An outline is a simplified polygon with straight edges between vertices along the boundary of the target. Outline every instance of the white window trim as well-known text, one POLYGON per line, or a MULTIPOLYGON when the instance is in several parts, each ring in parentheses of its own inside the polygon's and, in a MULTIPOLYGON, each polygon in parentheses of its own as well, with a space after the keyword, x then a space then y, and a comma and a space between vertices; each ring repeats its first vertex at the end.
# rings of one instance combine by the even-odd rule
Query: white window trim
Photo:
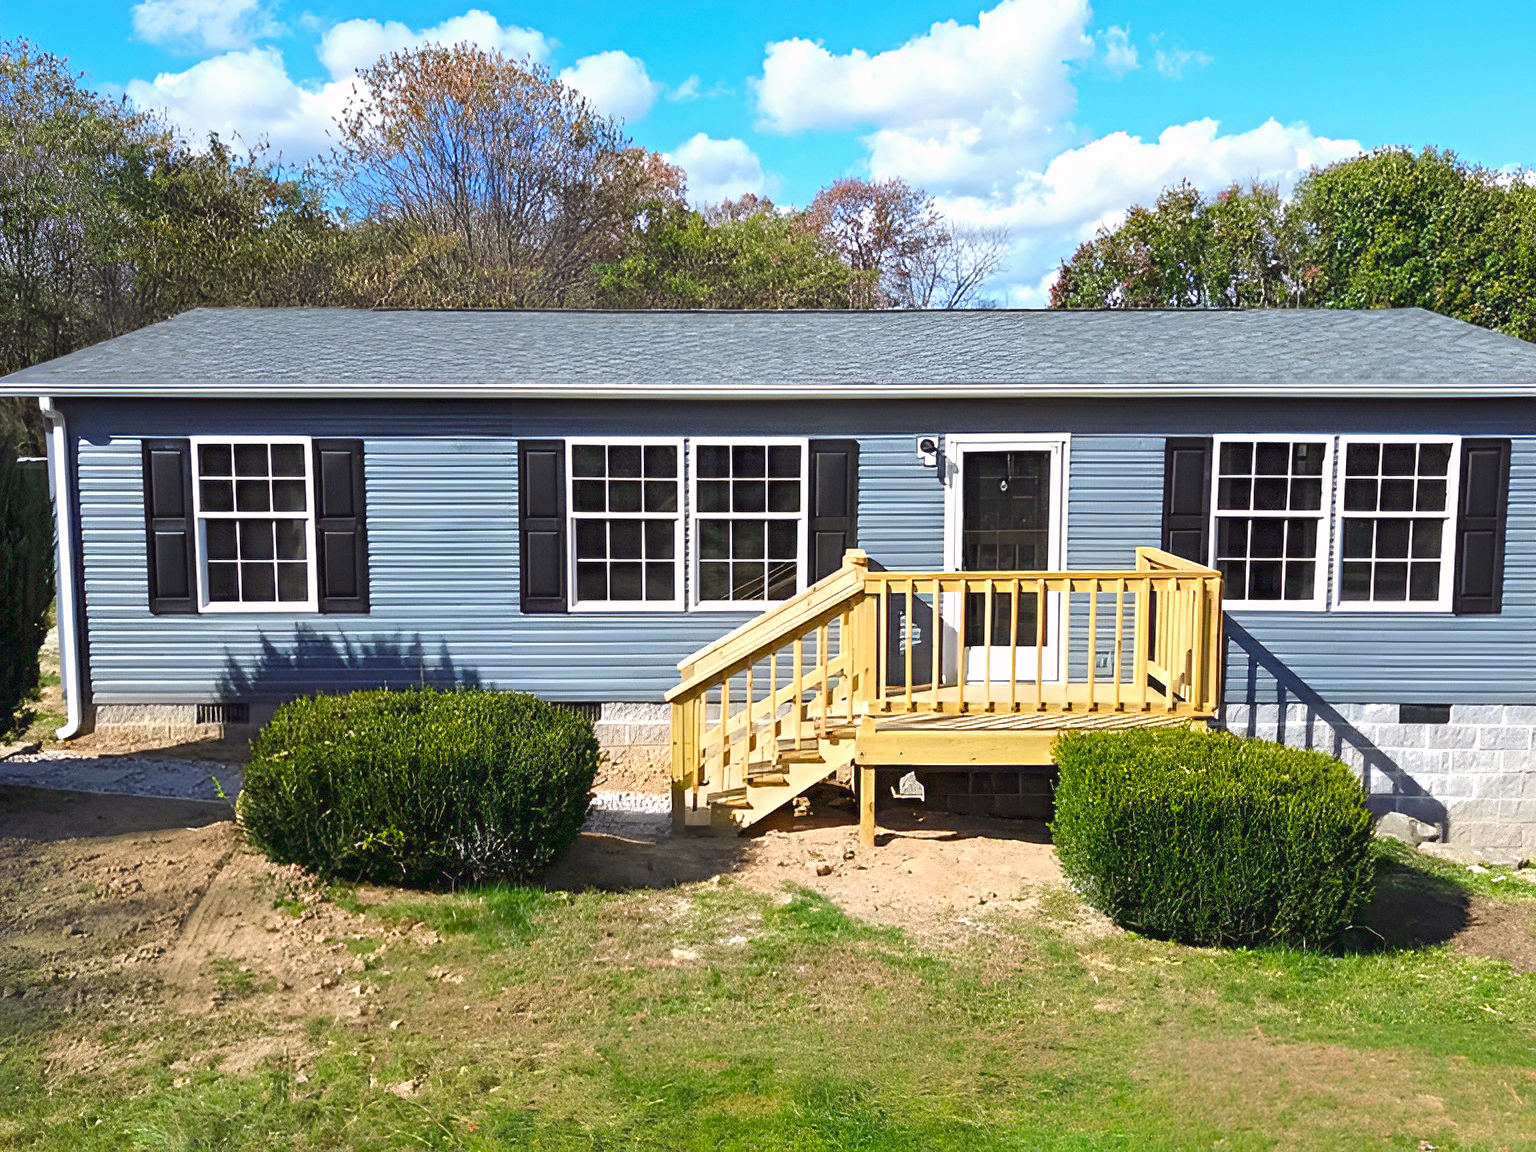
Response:
POLYGON ((1252 510, 1245 512, 1234 511, 1229 514, 1237 518, 1265 518, 1304 519, 1313 516, 1319 525, 1317 551, 1314 561, 1314 595, 1306 600, 1243 600, 1227 598, 1223 607, 1236 610, 1258 612, 1323 612, 1329 605, 1329 557, 1332 551, 1332 525, 1334 517, 1335 434, 1283 434, 1250 433, 1213 436, 1210 485, 1207 565, 1215 568, 1218 548, 1218 521, 1224 514, 1218 506, 1221 448, 1226 443, 1322 443, 1325 449, 1320 505, 1315 513, 1252 510))
POLYGON ((688 567, 690 584, 689 597, 691 607, 698 610, 731 612, 760 611, 782 604, 784 600, 703 600, 699 598, 699 536, 697 524, 700 518, 733 520, 742 519, 796 520, 797 528, 797 577, 794 595, 807 588, 809 499, 809 438, 774 436, 701 436, 688 439, 688 492, 687 515, 690 552, 688 567), (701 445, 730 447, 753 446, 797 445, 801 448, 800 507, 798 514, 776 513, 703 513, 698 512, 697 489, 698 482, 697 451, 701 445))
POLYGON ((1459 517, 1459 484, 1461 468, 1461 435, 1351 435, 1338 437, 1338 465, 1333 504, 1333 517, 1337 527, 1332 566, 1333 591, 1330 606, 1335 612, 1371 614, 1451 613, 1456 563, 1455 548, 1459 517), (1343 526, 1346 519, 1429 519, 1437 515, 1418 512, 1346 512, 1343 505, 1347 477, 1343 472, 1349 445, 1356 443, 1396 444, 1448 443, 1452 453, 1448 462, 1446 508, 1439 516, 1445 525, 1440 558, 1440 594, 1435 601, 1398 601, 1342 600, 1343 526))
POLYGON ((661 437, 585 436, 566 440, 565 484, 567 540, 565 561, 567 569, 568 611, 574 613, 655 613, 684 611, 686 602, 684 583, 684 540, 683 526, 686 520, 685 496, 687 491, 685 445, 684 438, 661 437), (674 529, 674 598, 667 600, 623 600, 581 601, 577 591, 576 526, 581 520, 619 520, 656 521, 671 517, 674 529), (676 478, 678 486, 678 507, 674 513, 579 513, 574 506, 574 476, 572 464, 575 448, 579 446, 626 446, 671 446, 676 448, 679 474, 676 478))
POLYGON ((311 438, 306 436, 211 435, 189 438, 195 534, 197 593, 200 614, 232 614, 317 613, 319 609, 314 461, 311 438), (304 601, 240 602, 210 602, 208 594, 206 524, 209 519, 238 521, 257 518, 272 519, 303 519, 305 523, 308 598, 304 601), (201 447, 210 444, 300 445, 304 450, 307 511, 302 516, 294 513, 204 513, 201 504, 201 447))

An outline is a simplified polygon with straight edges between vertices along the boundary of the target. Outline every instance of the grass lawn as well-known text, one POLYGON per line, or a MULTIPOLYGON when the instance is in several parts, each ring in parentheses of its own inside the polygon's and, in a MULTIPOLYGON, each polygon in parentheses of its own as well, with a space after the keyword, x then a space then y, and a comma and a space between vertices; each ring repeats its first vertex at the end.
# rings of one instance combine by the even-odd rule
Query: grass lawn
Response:
MULTIPOLYGON (((1536 1149, 1536 976, 1446 947, 1337 954, 1198 950, 1101 929, 1064 888, 1045 894, 1035 915, 979 917, 965 936, 924 946, 898 929, 861 923, 806 888, 763 891, 728 877, 664 890, 572 894, 508 888, 450 896, 333 888, 321 902, 272 889, 251 915, 295 919, 315 912, 365 1010, 303 1013, 292 1027, 277 1020, 288 991, 237 958, 209 955, 202 975, 217 985, 212 1007, 176 1008, 159 979, 105 970, 94 975, 100 997, 70 998, 70 973, 18 969, 15 949, 0 976, 0 1147, 23 1149, 1185 1149, 1536 1149), (75 1056, 83 1049, 106 1055, 87 1068, 75 1056)), ((1536 891, 1402 853, 1383 855, 1382 887, 1398 896, 1445 892, 1530 907, 1536 891)))

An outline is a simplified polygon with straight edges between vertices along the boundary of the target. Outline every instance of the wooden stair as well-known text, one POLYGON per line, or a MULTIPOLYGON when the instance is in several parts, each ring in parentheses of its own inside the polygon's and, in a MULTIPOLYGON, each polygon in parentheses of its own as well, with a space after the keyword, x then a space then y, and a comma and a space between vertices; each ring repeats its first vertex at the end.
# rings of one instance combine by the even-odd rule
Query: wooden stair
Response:
POLYGON ((732 832, 747 829, 836 772, 858 777, 861 839, 873 844, 875 768, 1014 767, 1049 764, 1052 743, 1063 730, 1207 724, 1222 699, 1222 602, 1220 573, 1153 548, 1141 548, 1135 570, 1076 573, 895 573, 872 571, 863 553, 850 550, 841 569, 680 663, 681 683, 671 691, 674 825, 732 832), (903 618, 928 616, 916 630, 941 638, 920 651, 903 618), (1020 628, 1021 605, 1033 601, 1035 625, 1020 628), (977 608, 984 639, 968 641, 977 608))

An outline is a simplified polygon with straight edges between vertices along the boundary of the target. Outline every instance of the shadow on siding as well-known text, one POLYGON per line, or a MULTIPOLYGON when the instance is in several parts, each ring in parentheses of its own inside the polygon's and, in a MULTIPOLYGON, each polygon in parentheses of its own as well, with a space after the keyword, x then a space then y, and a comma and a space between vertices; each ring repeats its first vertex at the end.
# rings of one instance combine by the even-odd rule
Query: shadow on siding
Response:
POLYGON ((323 633, 308 624, 295 625, 291 639, 282 643, 263 633, 260 656, 241 660, 229 651, 217 686, 222 699, 279 701, 320 692, 347 692, 373 689, 427 686, 447 688, 480 686, 480 676, 474 669, 458 666, 444 643, 435 656, 429 655, 420 635, 379 636, 355 641, 345 636, 323 633))
POLYGON ((1225 618, 1226 637, 1248 656, 1248 674, 1242 697, 1249 707, 1246 724, 1233 729, 1243 735, 1261 737, 1294 746, 1324 751, 1358 768, 1369 794, 1368 805, 1376 815, 1396 810, 1447 830, 1447 810, 1386 753, 1367 738, 1248 631, 1229 616, 1225 618), (1258 723, 1257 707, 1273 705, 1277 708, 1276 731, 1258 723), (1260 698, 1259 668, 1273 680, 1274 698, 1260 698), (1292 707, 1299 705, 1304 713, 1299 721, 1292 715, 1292 707), (1383 781, 1390 784, 1390 792, 1380 788, 1383 781))

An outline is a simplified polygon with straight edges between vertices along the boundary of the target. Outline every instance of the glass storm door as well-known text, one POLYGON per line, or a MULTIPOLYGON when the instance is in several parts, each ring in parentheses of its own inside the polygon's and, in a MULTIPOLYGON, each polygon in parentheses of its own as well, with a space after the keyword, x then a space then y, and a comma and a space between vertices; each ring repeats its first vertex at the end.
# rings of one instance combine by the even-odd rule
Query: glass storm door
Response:
MULTIPOLYGON (((979 448, 961 451, 960 463, 958 566, 964 572, 1022 572, 1059 570, 1058 541, 1054 532, 1058 449, 994 450, 979 448)), ((1041 604, 1032 590, 1015 600, 1009 592, 995 592, 989 638, 984 594, 969 592, 964 609, 964 632, 967 680, 1035 680, 1037 667, 1037 650, 1043 622, 1044 649, 1038 654, 1044 680, 1057 679, 1057 623, 1060 595, 1054 592, 1045 599, 1045 621, 1039 619, 1041 604)))

